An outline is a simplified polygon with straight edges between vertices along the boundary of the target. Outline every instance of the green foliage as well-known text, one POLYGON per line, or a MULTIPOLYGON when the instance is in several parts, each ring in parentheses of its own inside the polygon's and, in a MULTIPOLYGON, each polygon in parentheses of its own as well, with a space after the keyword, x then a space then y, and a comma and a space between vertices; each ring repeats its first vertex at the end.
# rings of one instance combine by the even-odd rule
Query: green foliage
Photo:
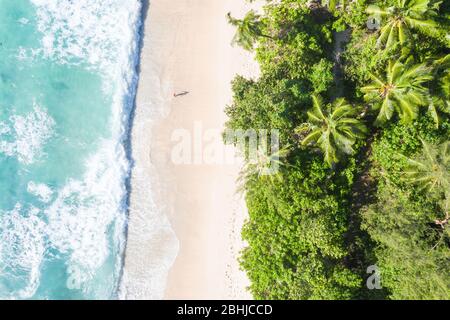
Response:
POLYGON ((431 224, 430 216, 434 215, 432 206, 422 204, 414 200, 407 192, 387 183, 378 189, 378 202, 363 211, 363 227, 368 231, 370 235, 379 245, 376 251, 377 265, 380 269, 381 279, 381 285, 389 289, 391 299, 450 299, 450 276, 448 266, 450 256, 448 246, 449 236, 431 224))
MULTIPOLYGON (((345 62, 344 66, 345 74, 348 80, 354 83, 359 87, 363 87, 372 80, 370 74, 378 74, 385 70, 389 60, 393 59, 395 55, 390 50, 379 51, 376 46, 377 38, 375 33, 367 33, 367 29, 354 29, 352 33, 352 38, 350 42, 347 46, 343 56, 345 62)), ((359 95, 359 91, 354 94, 359 95)))
POLYGON ((435 80, 432 86, 432 97, 430 98, 429 111, 438 127, 441 121, 441 112, 447 115, 450 114, 450 53, 435 62, 435 73, 436 75, 435 80))
POLYGON ((361 285, 361 279, 344 267, 341 260, 346 254, 342 236, 346 230, 345 205, 341 193, 345 190, 338 190, 326 167, 318 159, 305 163, 302 157, 297 166, 283 169, 282 179, 268 186, 262 179, 252 180, 247 187, 247 202, 250 218, 243 231, 243 236, 250 246, 244 251, 241 261, 251 280, 251 291, 257 299, 350 299, 355 289, 361 285), (297 170, 300 165, 306 170, 297 170))
POLYGON ((226 113, 229 118, 226 127, 233 130, 264 129, 270 130, 275 129, 280 130, 280 138, 283 143, 292 143, 292 132, 303 101, 309 101, 308 96, 304 94, 302 89, 297 89, 302 87, 302 83, 298 83, 286 80, 282 80, 275 83, 268 78, 264 77, 257 81, 248 80, 242 77, 237 77, 233 82, 234 99, 232 105, 226 108, 226 113))
POLYGON ((403 173, 406 182, 417 187, 420 192, 425 192, 425 195, 435 203, 435 212, 441 212, 441 218, 436 218, 435 223, 445 230, 448 234, 449 225, 448 227, 450 212, 450 141, 446 141, 439 145, 432 145, 422 140, 423 149, 422 153, 412 158, 407 158, 407 165, 403 173))
POLYGON ((232 17, 230 12, 227 15, 228 22, 232 25, 236 27, 236 33, 231 43, 240 45, 240 46, 247 50, 252 50, 256 41, 258 37, 263 36, 261 29, 261 23, 257 14, 253 11, 249 11, 245 17, 241 20, 232 17))
POLYGON ((429 195, 437 195, 438 198, 445 198, 447 203, 450 199, 450 141, 447 141, 437 146, 432 145, 422 140, 423 149, 421 154, 413 158, 407 158, 408 165, 404 172, 405 180, 409 183, 414 184, 422 190, 426 190, 429 195))
POLYGON ((438 4, 432 0, 396 0, 392 6, 380 8, 376 5, 371 5, 367 7, 367 13, 381 17, 385 19, 381 28, 378 43, 383 45, 387 48, 390 48, 399 42, 403 46, 407 45, 412 39, 411 32, 416 30, 428 36, 437 36, 438 32, 438 24, 434 19, 437 15, 438 4))
POLYGON ((311 85, 315 94, 319 94, 327 91, 332 85, 334 79, 332 71, 333 65, 330 60, 322 59, 312 67, 311 76, 310 74, 309 80, 311 81, 311 85))
POLYGON ((449 171, 441 168, 442 164, 439 153, 446 153, 444 149, 436 147, 442 141, 448 141, 450 132, 446 123, 443 128, 436 129, 431 118, 424 118, 424 120, 407 125, 399 124, 388 126, 373 146, 373 157, 376 164, 372 172, 379 180, 377 196, 378 200, 375 204, 369 206, 362 211, 364 228, 379 245, 375 253, 378 261, 377 265, 381 270, 382 286, 388 288, 392 299, 449 299, 448 287, 450 283, 448 267, 449 252, 448 245, 450 239, 447 224, 444 229, 433 222, 444 218, 442 202, 444 188, 440 188, 438 192, 426 192, 424 187, 429 187, 430 177, 435 177, 433 168, 431 172, 426 168, 437 166, 443 170, 439 176, 441 187, 449 183, 448 177, 449 171), (430 142, 421 142, 421 136, 425 140, 430 142), (424 145, 431 148, 428 152, 424 145))
POLYGON ((339 98, 332 104, 324 105, 322 98, 319 96, 313 96, 313 110, 308 113, 308 122, 297 128, 297 134, 307 133, 306 137, 302 140, 302 145, 317 144, 324 154, 324 161, 331 166, 338 162, 340 154, 345 154, 349 155, 354 153, 353 146, 358 138, 362 138, 367 131, 365 125, 355 117, 358 113, 358 109, 348 104, 344 98, 339 98))
POLYGON ((327 74, 323 80, 328 82, 330 78, 330 65, 331 63, 324 53, 331 48, 332 42, 331 25, 331 21, 327 18, 319 24, 306 8, 299 5, 299 1, 285 1, 286 4, 280 5, 271 5, 264 20, 264 33, 271 35, 271 38, 262 38, 256 51, 258 60, 263 74, 278 79, 303 80, 301 81, 309 80, 310 85, 308 91, 315 88, 315 85, 325 86, 329 83, 318 83, 318 71, 322 70, 326 70, 327 74))
POLYGON ((345 1, 345 6, 343 9, 342 5, 338 10, 333 13, 336 19, 333 24, 336 31, 341 31, 350 27, 354 29, 357 29, 367 24, 368 19, 368 15, 366 12, 367 0, 358 0, 354 1, 345 1))
POLYGON ((250 290, 256 299, 364 299, 368 298, 415 299, 449 299, 450 225, 448 207, 449 170, 448 155, 450 137, 449 104, 450 85, 449 58, 450 3, 431 0, 361 0, 349 2, 313 3, 302 0, 266 1, 263 14, 250 13, 244 20, 229 20, 239 28, 236 41, 248 49, 255 48, 261 71, 260 79, 248 80, 239 76, 233 81, 234 100, 226 110, 229 119, 225 127, 234 130, 279 130, 281 146, 277 154, 259 156, 255 162, 247 156, 241 179, 242 189, 246 195, 249 218, 241 233, 248 244, 239 260, 251 281, 250 290), (365 286, 366 268, 375 263, 380 269, 382 290, 368 290, 365 286), (353 32, 342 56, 336 55, 333 32, 349 29, 353 32), (368 18, 376 13, 382 16, 382 30, 368 29, 368 18), (281 169, 273 175, 262 174, 275 156, 281 169), (335 99, 334 85, 343 81, 343 98, 335 99), (317 145, 324 155, 302 145, 317 145), (377 116, 370 112, 370 107, 378 111, 377 116), (347 160, 336 163, 344 154, 347 160), (389 121, 398 116, 402 121, 389 121))
POLYGON ((365 100, 373 103, 373 107, 379 111, 376 121, 377 124, 381 124, 391 119, 394 113, 397 112, 402 120, 406 123, 416 119, 419 113, 418 107, 427 105, 429 102, 429 93, 424 84, 432 79, 431 68, 424 63, 418 64, 413 64, 411 58, 404 63, 400 61, 390 61, 385 75, 381 77, 371 74, 370 75, 373 81, 370 85, 366 86, 361 89, 365 94, 365 100))
POLYGON ((378 137, 372 149, 373 160, 376 166, 383 169, 381 173, 392 182, 401 181, 402 173, 407 164, 405 157, 412 157, 420 151, 422 146, 421 139, 434 143, 438 143, 450 138, 449 134, 448 123, 444 123, 443 128, 436 129, 431 118, 426 117, 418 121, 408 124, 391 124, 385 128, 382 135, 378 137))

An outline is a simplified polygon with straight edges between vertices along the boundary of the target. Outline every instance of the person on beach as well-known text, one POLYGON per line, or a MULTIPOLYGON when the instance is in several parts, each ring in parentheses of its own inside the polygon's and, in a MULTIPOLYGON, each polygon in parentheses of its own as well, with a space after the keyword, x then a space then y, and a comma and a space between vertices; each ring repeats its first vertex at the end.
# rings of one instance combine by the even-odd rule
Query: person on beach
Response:
POLYGON ((176 97, 186 95, 190 92, 187 91, 183 91, 178 93, 174 92, 173 96, 176 97))

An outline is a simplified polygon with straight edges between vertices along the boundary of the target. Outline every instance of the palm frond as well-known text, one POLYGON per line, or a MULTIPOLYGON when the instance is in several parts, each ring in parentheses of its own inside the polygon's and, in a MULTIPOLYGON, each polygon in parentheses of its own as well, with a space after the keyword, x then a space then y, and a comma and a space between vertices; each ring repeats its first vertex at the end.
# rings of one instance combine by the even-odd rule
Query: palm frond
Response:
POLYGON ((358 138, 362 138, 367 130, 364 124, 359 119, 353 118, 357 113, 358 109, 347 103, 345 99, 341 98, 335 100, 332 104, 324 105, 322 98, 319 96, 313 96, 313 111, 308 112, 309 123, 301 125, 296 131, 305 131, 305 128, 312 130, 301 142, 302 145, 316 145, 321 149, 324 155, 324 161, 332 167, 339 161, 339 154, 352 154, 354 151, 353 146, 358 138))

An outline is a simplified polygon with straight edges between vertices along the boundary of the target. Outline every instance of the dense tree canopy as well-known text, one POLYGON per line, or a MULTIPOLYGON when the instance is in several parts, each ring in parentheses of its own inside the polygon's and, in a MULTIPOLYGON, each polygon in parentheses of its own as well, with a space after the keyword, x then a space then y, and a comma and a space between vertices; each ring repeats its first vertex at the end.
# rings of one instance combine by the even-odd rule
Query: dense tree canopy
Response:
MULTIPOLYGON (((450 3, 431 0, 367 0, 350 1, 260 0, 266 4, 261 12, 253 12, 241 21, 230 20, 238 29, 237 43, 255 52, 261 71, 259 79, 250 80, 239 76, 233 82, 234 100, 226 109, 228 129, 274 129, 279 131, 282 154, 279 169, 272 178, 262 175, 259 163, 246 163, 242 189, 245 193, 249 218, 241 233, 248 244, 239 261, 251 280, 250 290, 257 299, 450 299, 450 238, 449 205, 450 186, 449 149, 450 138, 449 103, 450 3), (365 283, 374 265, 379 271, 382 289, 370 289, 365 283)), ((264 167, 270 156, 261 157, 264 167)))

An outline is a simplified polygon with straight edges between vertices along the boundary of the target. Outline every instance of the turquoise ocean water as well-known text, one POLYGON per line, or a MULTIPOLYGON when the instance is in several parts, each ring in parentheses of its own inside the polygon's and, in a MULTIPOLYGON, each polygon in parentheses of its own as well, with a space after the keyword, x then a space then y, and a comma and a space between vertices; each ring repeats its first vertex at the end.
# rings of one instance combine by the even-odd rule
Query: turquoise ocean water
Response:
POLYGON ((140 23, 140 0, 0 0, 0 299, 101 299, 116 298, 120 276, 125 237, 127 191, 126 182, 130 168, 125 144, 136 81, 137 40, 140 23))

